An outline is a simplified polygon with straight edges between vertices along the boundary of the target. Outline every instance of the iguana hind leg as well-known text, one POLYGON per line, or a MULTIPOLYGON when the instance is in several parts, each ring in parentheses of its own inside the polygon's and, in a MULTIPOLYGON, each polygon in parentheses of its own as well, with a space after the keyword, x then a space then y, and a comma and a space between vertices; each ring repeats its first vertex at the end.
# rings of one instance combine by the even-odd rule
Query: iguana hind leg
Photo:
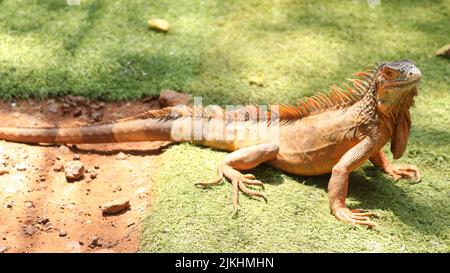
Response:
POLYGON ((197 186, 206 187, 218 185, 225 176, 230 181, 233 187, 233 201, 234 211, 233 216, 237 215, 238 205, 238 196, 239 190, 250 196, 255 196, 263 198, 267 203, 267 200, 263 194, 258 191, 248 188, 249 185, 258 186, 263 187, 263 183, 250 174, 243 174, 238 170, 248 170, 253 168, 264 162, 275 158, 279 151, 278 145, 265 143, 250 146, 235 151, 227 155, 224 160, 220 163, 218 168, 219 176, 218 178, 210 181, 196 184, 197 186))

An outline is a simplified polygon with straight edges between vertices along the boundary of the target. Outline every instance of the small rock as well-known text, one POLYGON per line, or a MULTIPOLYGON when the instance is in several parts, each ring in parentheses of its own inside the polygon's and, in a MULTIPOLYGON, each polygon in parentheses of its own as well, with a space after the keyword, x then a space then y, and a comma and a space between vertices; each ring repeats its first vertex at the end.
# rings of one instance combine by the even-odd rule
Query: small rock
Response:
POLYGON ((53 171, 58 172, 60 172, 64 170, 64 165, 62 163, 58 162, 53 166, 53 171))
POLYGON ((37 222, 38 223, 44 225, 50 222, 51 221, 47 218, 40 218, 42 219, 38 219, 37 222))
POLYGON ((73 156, 73 160, 80 160, 80 156, 78 154, 74 154, 73 156))
POLYGON ((82 109, 78 107, 78 109, 77 107, 73 113, 73 116, 76 117, 78 117, 82 115, 83 113, 82 109))
POLYGON ((8 162, 6 158, 5 159, 5 155, 0 154, 0 166, 7 166, 8 164, 8 162))
POLYGON ((59 235, 60 237, 64 237, 68 234, 67 233, 64 229, 60 229, 59 231, 59 235))
POLYGON ((160 19, 151 19, 147 21, 149 28, 150 28, 157 31, 166 32, 169 30, 170 25, 166 20, 160 19))
POLYGON ((446 57, 450 57, 450 44, 448 44, 444 46, 437 50, 436 54, 437 56, 446 57))
POLYGON ((81 246, 79 242, 75 241, 72 241, 66 244, 67 251, 68 250, 72 253, 80 253, 81 251, 81 246))
POLYGON ((98 174, 97 172, 93 171, 89 173, 91 174, 89 176, 92 180, 96 178, 97 178, 98 174))
POLYGON ((128 199, 120 199, 118 200, 112 201, 105 203, 101 206, 102 213, 105 214, 115 214, 128 209, 130 208, 130 203, 128 199))
POLYGON ((23 230, 24 234, 30 236, 34 235, 35 231, 35 229, 33 225, 25 225, 23 228, 23 230))
POLYGON ((102 112, 96 111, 92 113, 91 112, 90 117, 96 122, 98 122, 102 120, 103 114, 102 112))
POLYGON ((249 79, 248 80, 251 85, 255 85, 261 87, 264 85, 264 76, 260 75, 256 75, 249 77, 249 79))
POLYGON ((114 192, 121 191, 122 189, 120 185, 116 185, 113 191, 114 192))
POLYGON ((117 154, 116 159, 119 160, 123 160, 127 159, 127 155, 125 153, 121 152, 117 154))
POLYGON ((149 96, 145 96, 147 97, 143 97, 141 100, 142 103, 150 103, 154 102, 155 98, 156 97, 149 96))
POLYGON ((163 108, 166 107, 170 107, 180 105, 187 105, 192 96, 188 94, 185 94, 181 93, 171 90, 163 90, 160 94, 158 101, 159 105, 163 108))
POLYGON ((10 209, 13 208, 14 204, 15 206, 15 202, 13 201, 8 202, 5 206, 5 207, 10 209))
POLYGON ((61 106, 61 110, 63 114, 65 114, 69 113, 71 108, 70 104, 66 103, 63 103, 61 106))
POLYGON ((65 102, 74 106, 81 105, 86 105, 88 101, 87 98, 86 98, 82 96, 78 96, 68 95, 63 98, 63 99, 65 102))
POLYGON ((6 174, 10 173, 9 172, 8 168, 4 166, 0 165, 0 176, 6 174))
POLYGON ((95 236, 91 236, 90 238, 90 242, 88 246, 90 248, 94 248, 98 246, 101 246, 101 244, 99 244, 100 237, 99 239, 98 237, 94 235, 95 236))
POLYGON ((15 166, 16 170, 21 171, 25 171, 27 168, 27 164, 25 163, 17 163, 15 166))
POLYGON ((10 247, 5 245, 0 245, 0 253, 3 253, 10 249, 10 247))
POLYGON ((30 208, 34 208, 35 206, 33 202, 31 201, 26 201, 25 204, 26 207, 30 209, 30 208))
POLYGON ((94 165, 94 169, 98 169, 96 170, 100 169, 100 166, 99 165, 94 165))
POLYGON ((53 100, 51 100, 51 102, 47 105, 46 109, 47 111, 52 113, 55 114, 59 111, 59 104, 57 103, 53 100))
POLYGON ((42 230, 46 231, 47 232, 51 230, 53 229, 51 228, 53 228, 51 223, 49 222, 48 222, 43 226, 42 230))
POLYGON ((68 181, 72 181, 77 180, 83 178, 84 174, 84 164, 80 161, 69 161, 71 162, 67 162, 64 166, 65 174, 66 178, 68 181))

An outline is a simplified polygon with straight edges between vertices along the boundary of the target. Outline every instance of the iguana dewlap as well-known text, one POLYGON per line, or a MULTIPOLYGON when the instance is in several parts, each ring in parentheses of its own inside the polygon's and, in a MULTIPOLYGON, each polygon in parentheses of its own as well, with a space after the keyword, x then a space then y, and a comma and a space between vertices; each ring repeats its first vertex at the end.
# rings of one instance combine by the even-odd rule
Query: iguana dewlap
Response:
POLYGON ((310 176, 331 173, 328 189, 330 210, 338 219, 355 224, 371 226, 377 225, 369 217, 372 213, 346 209, 345 203, 348 187, 349 174, 368 160, 396 179, 403 177, 420 179, 421 175, 417 167, 410 165, 397 166, 390 163, 381 149, 390 140, 394 159, 400 158, 405 151, 411 125, 409 110, 417 93, 417 86, 421 77, 421 72, 412 62, 405 60, 385 63, 356 74, 360 79, 350 80, 350 85, 344 84, 345 89, 335 86, 327 93, 321 93, 299 101, 296 105, 270 105, 267 110, 263 107, 250 105, 234 111, 226 111, 217 107, 172 107, 150 111, 113 123, 71 128, 0 128, 0 139, 17 142, 36 143, 95 143, 166 140, 174 142, 192 142, 199 145, 230 151, 218 167, 219 177, 210 182, 196 184, 205 187, 217 184, 225 177, 231 181, 233 189, 233 204, 237 213, 239 189, 248 195, 264 197, 260 192, 247 186, 263 186, 263 183, 250 174, 242 174, 241 171, 252 169, 263 162, 290 173, 310 176))

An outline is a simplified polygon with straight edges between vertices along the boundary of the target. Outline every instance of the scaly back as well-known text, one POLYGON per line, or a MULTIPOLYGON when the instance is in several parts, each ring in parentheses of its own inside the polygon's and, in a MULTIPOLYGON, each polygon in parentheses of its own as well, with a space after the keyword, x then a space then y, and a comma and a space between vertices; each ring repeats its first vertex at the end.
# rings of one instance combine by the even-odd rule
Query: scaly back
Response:
POLYGON ((335 110, 349 107, 358 101, 365 95, 373 81, 377 70, 377 65, 370 65, 363 71, 355 73, 358 79, 349 79, 341 86, 333 85, 328 92, 320 92, 308 97, 301 99, 296 104, 290 104, 270 105, 268 110, 256 105, 249 105, 237 110, 227 111, 218 107, 187 106, 179 107, 170 107, 158 110, 151 110, 132 117, 119 120, 119 122, 137 119, 154 119, 169 120, 187 117, 209 119, 222 119, 226 118, 229 121, 264 121, 273 122, 275 119, 281 122, 287 122, 297 120, 329 110, 335 110))

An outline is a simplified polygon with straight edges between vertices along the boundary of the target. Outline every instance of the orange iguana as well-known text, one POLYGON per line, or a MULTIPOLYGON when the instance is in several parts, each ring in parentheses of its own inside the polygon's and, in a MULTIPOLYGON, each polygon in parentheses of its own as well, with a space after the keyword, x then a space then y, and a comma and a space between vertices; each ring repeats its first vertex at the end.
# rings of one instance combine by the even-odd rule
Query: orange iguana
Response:
POLYGON ((417 167, 410 165, 394 165, 389 162, 381 148, 391 139, 391 149, 394 159, 401 157, 406 148, 411 125, 409 109, 413 104, 421 74, 420 70, 409 60, 384 63, 357 73, 358 79, 351 80, 341 88, 334 85, 328 93, 320 93, 300 101, 294 105, 271 105, 266 112, 261 106, 249 106, 233 111, 226 111, 218 107, 206 108, 198 106, 172 107, 148 111, 131 118, 124 119, 113 123, 70 128, 0 128, 0 139, 17 142, 32 143, 95 143, 163 140, 175 142, 192 142, 199 145, 231 151, 218 166, 219 178, 212 181, 196 184, 205 187, 218 184, 224 176, 231 181, 233 190, 233 205, 237 213, 239 189, 247 195, 264 197, 260 192, 248 187, 250 185, 263 187, 263 183, 250 174, 244 174, 240 172, 251 169, 262 163, 266 163, 292 174, 312 176, 332 173, 328 186, 329 206, 332 214, 340 220, 360 225, 377 226, 369 217, 373 214, 359 210, 349 210, 345 204, 348 188, 349 174, 369 159, 376 166, 396 179, 403 177, 420 179, 421 175, 417 167))

